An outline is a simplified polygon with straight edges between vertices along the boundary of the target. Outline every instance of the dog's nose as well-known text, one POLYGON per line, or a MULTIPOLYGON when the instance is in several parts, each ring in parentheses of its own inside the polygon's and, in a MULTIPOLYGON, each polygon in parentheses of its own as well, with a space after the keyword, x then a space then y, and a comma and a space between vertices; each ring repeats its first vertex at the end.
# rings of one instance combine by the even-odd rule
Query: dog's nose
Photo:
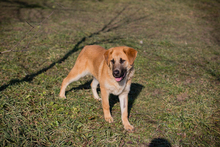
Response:
POLYGON ((116 70, 113 71, 113 74, 116 76, 118 76, 120 72, 120 71, 116 69, 116 70))

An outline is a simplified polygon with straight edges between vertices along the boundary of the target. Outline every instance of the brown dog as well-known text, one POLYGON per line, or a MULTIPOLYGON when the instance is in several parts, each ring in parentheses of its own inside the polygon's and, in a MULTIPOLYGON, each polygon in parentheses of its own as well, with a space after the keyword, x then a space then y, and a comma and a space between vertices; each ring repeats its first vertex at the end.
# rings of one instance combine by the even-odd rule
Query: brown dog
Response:
POLYGON ((100 46, 96 45, 92 45, 84 47, 79 55, 73 68, 65 79, 63 80, 60 92, 60 97, 65 98, 65 90, 68 85, 72 82, 78 80, 88 74, 90 74, 93 76, 93 80, 91 84, 93 95, 95 99, 102 100, 102 104, 105 120, 110 123, 114 121, 110 113, 109 106, 109 93, 120 96, 119 97, 121 110, 122 120, 125 129, 129 131, 133 131, 134 127, 129 123, 128 118, 128 94, 130 90, 131 79, 135 71, 133 65, 135 59, 137 55, 137 50, 124 46, 112 48, 106 50, 100 46), (101 99, 97 93, 97 88, 98 83, 100 85, 101 93, 101 99))

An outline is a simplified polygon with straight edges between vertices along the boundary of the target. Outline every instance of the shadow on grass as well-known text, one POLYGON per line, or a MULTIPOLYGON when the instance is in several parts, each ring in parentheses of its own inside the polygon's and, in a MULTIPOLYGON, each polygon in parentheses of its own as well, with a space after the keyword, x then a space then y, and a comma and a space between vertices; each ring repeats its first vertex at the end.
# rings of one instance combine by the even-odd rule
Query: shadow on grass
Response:
MULTIPOLYGON (((19 80, 20 79, 13 79, 7 84, 5 84, 0 87, 0 91, 3 91, 4 90, 9 86, 22 83, 23 82, 30 82, 37 76, 47 71, 53 67, 57 64, 59 64, 63 62, 71 55, 75 52, 82 49, 84 47, 78 47, 88 38, 90 38, 94 35, 96 35, 102 32, 100 31, 98 32, 96 32, 87 37, 83 37, 74 47, 73 49, 68 52, 60 59, 55 62, 54 62, 48 66, 40 70, 35 73, 27 75, 23 78, 19 80)), ((112 38, 116 40, 119 38, 115 37, 117 38, 112 38)), ((109 40, 108 38, 107 42, 109 40)), ((93 43, 94 44, 97 42, 93 43)), ((113 41, 112 39, 111 41, 113 41)), ((91 43, 90 45, 92 45, 91 43)))
POLYGON ((31 4, 23 1, 15 0, 11 1, 7 0, 0 0, 0 2, 4 2, 12 4, 18 4, 18 6, 16 7, 21 8, 42 8, 43 10, 44 7, 38 4, 31 4))
POLYGON ((90 83, 91 85, 92 80, 91 80, 87 81, 87 82, 83 84, 78 86, 79 87, 74 87, 67 91, 66 90, 66 94, 74 90, 78 90, 87 89, 91 89, 90 83))
MULTIPOLYGON (((44 5, 37 3, 33 1, 32 2, 28 1, 16 0, 0 0, 0 5, 1 5, 6 8, 7 8, 8 12, 9 10, 12 16, 13 14, 19 21, 24 22, 26 21, 31 22, 36 22, 36 20, 43 19, 45 18, 42 12, 42 10, 47 9, 51 9, 52 11, 52 7, 51 7, 45 3, 44 4, 44 5), (28 15, 24 15, 23 12, 24 9, 29 10, 30 10, 28 15), (24 18, 22 17, 27 17, 29 18, 24 18), (5 6, 3 5, 6 4, 5 6), (35 11, 32 11, 33 10, 35 11)), ((4 19, 0 19, 0 24, 1 24, 6 21, 8 21, 3 18, 4 19)), ((8 13, 7 15, 9 15, 8 13)))
POLYGON ((0 91, 6 90, 5 89, 9 86, 13 86, 11 85, 19 84, 23 82, 30 82, 37 76, 47 71, 53 67, 58 63, 60 64, 61 63, 67 59, 71 54, 72 56, 72 54, 80 49, 79 46, 81 43, 85 41, 85 37, 83 38, 75 45, 73 49, 66 53, 63 57, 64 58, 59 59, 58 61, 54 62, 48 66, 32 74, 26 75, 24 78, 20 79, 13 79, 7 84, 5 84, 0 87, 0 91))
MULTIPOLYGON (((128 117, 130 114, 130 112, 133 105, 138 96, 144 87, 143 85, 136 83, 132 83, 131 86, 130 91, 128 95, 128 117)), ((110 95, 109 99, 110 109, 111 113, 112 111, 112 109, 115 104, 119 102, 118 96, 112 95, 110 95)))
POLYGON ((149 147, 171 147, 171 145, 169 141, 163 138, 157 138, 153 139, 149 145, 149 147))
MULTIPOLYGON (((9 86, 10 86, 18 84, 25 82, 30 82, 37 76, 47 71, 52 68, 57 64, 59 64, 63 62, 70 56, 77 51, 82 49, 84 47, 80 47, 80 45, 86 41, 86 40, 91 38, 102 33, 104 33, 112 31, 129 24, 130 23, 145 19, 147 16, 136 18, 131 18, 129 17, 133 15, 132 14, 128 17, 122 18, 120 22, 115 23, 115 20, 119 18, 119 16, 121 16, 126 9, 128 7, 124 7, 114 17, 99 30, 87 36, 82 37, 75 45, 72 50, 68 51, 63 57, 52 63, 48 66, 36 72, 25 76, 24 78, 20 79, 13 79, 7 84, 5 84, 0 87, 0 91, 6 90, 5 89, 9 86)), ((110 39, 105 39, 101 41, 112 41, 117 40, 120 38, 118 37, 114 37, 110 39)), ((98 42, 93 42, 89 45, 95 44, 98 42)), ((134 14, 136 13, 135 11, 134 14)))
MULTIPOLYGON (((131 86, 130 91, 128 95, 129 100, 128 101, 128 116, 129 116, 131 109, 135 101, 140 93, 144 87, 143 85, 136 83, 132 83, 131 86)), ((90 85, 92 81, 93 80, 91 80, 87 81, 87 82, 83 84, 78 86, 78 87, 71 88, 70 90, 66 91, 66 94, 72 91, 73 90, 90 89, 91 89, 90 85)), ((109 98, 110 112, 112 112, 112 109, 115 104, 119 102, 118 96, 117 96, 110 94, 109 98)), ((100 93, 100 89, 98 85, 97 90, 97 92, 100 93)))

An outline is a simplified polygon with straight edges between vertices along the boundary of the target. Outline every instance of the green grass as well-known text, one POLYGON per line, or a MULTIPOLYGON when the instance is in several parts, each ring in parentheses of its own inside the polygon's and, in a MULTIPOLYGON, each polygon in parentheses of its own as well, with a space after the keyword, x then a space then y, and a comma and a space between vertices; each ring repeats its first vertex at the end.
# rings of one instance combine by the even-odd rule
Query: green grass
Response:
POLYGON ((144 146, 155 145, 155 141, 176 147, 181 146, 220 146, 220 111, 219 107, 220 87, 220 27, 220 5, 219 1, 203 0, 189 0, 183 1, 173 0, 141 1, 117 0, 109 1, 105 0, 61 1, 17 1, 0 1, 0 39, 0 81, 0 146, 144 146), (72 67, 81 49, 87 44, 97 44, 107 48, 124 45, 135 48, 138 52, 135 64, 136 73, 133 79, 129 96, 129 121, 135 128, 135 133, 125 132, 122 125, 118 97, 110 96, 110 102, 114 123, 108 124, 104 119, 101 103, 93 99, 90 87, 91 77, 86 77, 68 86, 66 92, 67 100, 59 99, 58 95, 62 81, 72 67))

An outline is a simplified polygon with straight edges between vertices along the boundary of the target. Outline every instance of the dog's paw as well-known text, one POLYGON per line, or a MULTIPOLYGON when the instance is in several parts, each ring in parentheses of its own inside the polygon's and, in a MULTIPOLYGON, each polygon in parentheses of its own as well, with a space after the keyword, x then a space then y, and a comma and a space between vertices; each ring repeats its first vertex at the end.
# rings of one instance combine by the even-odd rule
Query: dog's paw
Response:
POLYGON ((124 126, 125 130, 126 130, 130 132, 134 132, 134 127, 131 125, 126 125, 124 126))
POLYGON ((110 123, 114 122, 113 121, 113 119, 110 115, 110 117, 105 117, 105 120, 110 123))
POLYGON ((99 97, 95 97, 93 98, 99 101, 103 100, 99 97))
POLYGON ((63 99, 66 99, 66 96, 61 94, 58 96, 63 99))

